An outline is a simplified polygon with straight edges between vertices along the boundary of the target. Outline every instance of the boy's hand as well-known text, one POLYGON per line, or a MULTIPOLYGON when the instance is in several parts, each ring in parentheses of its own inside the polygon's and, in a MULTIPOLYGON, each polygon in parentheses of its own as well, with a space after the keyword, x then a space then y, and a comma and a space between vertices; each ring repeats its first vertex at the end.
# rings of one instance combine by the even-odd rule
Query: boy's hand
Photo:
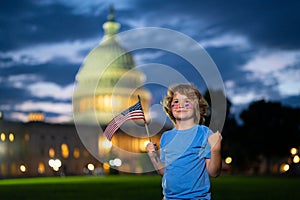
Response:
POLYGON ((219 132, 218 130, 217 132, 216 132, 209 136, 208 141, 211 147, 211 151, 219 151, 221 150, 221 146, 222 136, 219 132))
POLYGON ((156 152, 156 144, 151 142, 149 142, 146 147, 147 152, 150 153, 156 152))

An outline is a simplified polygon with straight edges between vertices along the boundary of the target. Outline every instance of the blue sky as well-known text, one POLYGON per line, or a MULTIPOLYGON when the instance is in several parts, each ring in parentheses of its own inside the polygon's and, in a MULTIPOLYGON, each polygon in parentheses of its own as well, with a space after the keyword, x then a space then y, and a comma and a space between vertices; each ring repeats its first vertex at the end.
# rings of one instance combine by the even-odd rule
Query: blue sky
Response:
MULTIPOLYGON (((225 87, 226 95, 234 106, 233 112, 246 107, 250 102, 262 99, 270 101, 279 101, 287 105, 300 107, 300 15, 299 11, 300 2, 296 0, 279 1, 275 0, 231 0, 227 1, 205 0, 193 1, 167 0, 163 1, 153 0, 110 0, 2 0, 0 8, 0 110, 4 113, 4 117, 9 120, 26 121, 28 113, 32 111, 43 111, 46 115, 46 121, 55 123, 69 121, 72 117, 72 99, 75 77, 86 56, 101 41, 103 34, 102 24, 106 21, 110 4, 114 6, 116 19, 122 25, 120 31, 146 27, 159 27, 171 29, 182 33, 192 38, 204 47, 216 64, 221 74, 225 87)), ((135 58, 138 66, 151 61, 158 63, 163 60, 164 56, 161 52, 154 52, 152 56, 146 53, 137 54, 135 58)), ((166 63, 171 66, 177 63, 166 63)))

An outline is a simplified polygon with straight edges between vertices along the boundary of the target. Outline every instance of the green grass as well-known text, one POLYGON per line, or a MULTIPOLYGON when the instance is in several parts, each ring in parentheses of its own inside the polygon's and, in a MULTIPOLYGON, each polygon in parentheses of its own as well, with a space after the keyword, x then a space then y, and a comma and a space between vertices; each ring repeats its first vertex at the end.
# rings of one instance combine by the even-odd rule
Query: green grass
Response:
POLYGON ((212 192, 214 199, 231 200, 279 200, 293 200, 300 199, 300 177, 276 177, 254 176, 222 176, 216 179, 212 179, 212 192))
MULTIPOLYGON (((32 178, 14 179, 0 180, 0 200, 14 199, 31 200, 37 199, 46 200, 50 200, 70 199, 74 200, 81 199, 85 200, 94 199, 107 199, 111 200, 116 199, 135 199, 152 200, 161 199, 161 188, 160 183, 162 179, 158 176, 109 176, 105 177, 70 177, 32 178)), ((247 200, 270 199, 274 200, 281 199, 287 200, 290 199, 300 199, 300 178, 282 177, 226 176, 222 176, 216 179, 212 179, 212 189, 213 199, 227 200, 243 199, 247 200)))

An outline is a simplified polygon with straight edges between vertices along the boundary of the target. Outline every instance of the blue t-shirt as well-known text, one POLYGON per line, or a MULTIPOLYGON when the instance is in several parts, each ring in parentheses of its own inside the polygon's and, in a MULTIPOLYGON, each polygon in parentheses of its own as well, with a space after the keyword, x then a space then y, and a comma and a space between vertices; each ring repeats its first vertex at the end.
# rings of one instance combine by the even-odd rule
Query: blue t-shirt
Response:
POLYGON ((174 128, 171 130, 167 131, 162 135, 160 143, 161 148, 160 152, 161 161, 166 164, 162 181, 163 192, 165 199, 211 199, 210 186, 210 182, 208 173, 206 170, 206 158, 210 158, 210 146, 207 139, 213 133, 208 127, 201 125, 196 125, 188 130, 178 130, 174 128))

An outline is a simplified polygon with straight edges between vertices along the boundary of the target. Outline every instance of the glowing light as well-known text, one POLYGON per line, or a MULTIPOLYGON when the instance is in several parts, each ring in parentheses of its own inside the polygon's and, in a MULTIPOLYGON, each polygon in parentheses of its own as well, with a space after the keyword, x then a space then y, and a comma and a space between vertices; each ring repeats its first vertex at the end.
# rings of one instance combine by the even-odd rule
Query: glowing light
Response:
POLYGON ((38 122, 44 121, 44 114, 42 113, 30 113, 28 117, 29 121, 33 122, 36 121, 34 122, 40 121, 38 122))
POLYGON ((122 165, 122 163, 121 159, 117 158, 114 159, 109 161, 109 165, 111 166, 115 166, 118 167, 122 165))
POLYGON ((61 167, 62 164, 60 160, 59 159, 55 159, 54 161, 54 165, 58 167, 61 167))
POLYGON ((109 170, 110 169, 110 165, 108 163, 104 163, 103 166, 104 171, 105 170, 109 170))
POLYGON ((9 141, 12 142, 14 141, 14 135, 15 134, 11 133, 9 135, 9 141))
POLYGON ((6 137, 4 133, 1 133, 0 137, 1 139, 1 141, 5 141, 6 137))
POLYGON ((100 155, 104 153, 104 154, 109 152, 112 147, 112 145, 113 145, 111 141, 110 141, 104 136, 99 136, 98 141, 98 151, 100 155))
POLYGON ((93 171, 95 169, 94 165, 90 163, 91 164, 88 164, 87 168, 91 171, 93 171))
POLYGON ((293 162, 295 163, 299 163, 300 162, 300 158, 297 154, 295 157, 294 155, 293 162))
POLYGON ((289 165, 284 163, 284 165, 283 163, 280 167, 280 172, 283 173, 288 171, 290 167, 289 165))
POLYGON ((45 167, 44 163, 41 163, 41 161, 38 165, 38 173, 41 174, 45 173, 45 167))
POLYGON ((26 168, 25 165, 20 165, 20 170, 22 173, 26 172, 26 168))
POLYGON ((52 159, 55 155, 55 150, 52 148, 50 148, 49 151, 49 155, 52 159))
POLYGON ((103 148, 108 149, 110 149, 112 146, 112 142, 106 139, 107 140, 103 140, 102 143, 103 148))
POLYGON ((50 167, 52 167, 54 171, 58 171, 61 166, 62 166, 62 162, 58 159, 53 160, 55 159, 50 159, 48 163, 50 167))
POLYGON ((77 148, 75 148, 73 154, 74 158, 79 158, 80 156, 80 150, 77 148))
POLYGON ((114 165, 118 167, 122 165, 122 163, 121 159, 117 158, 115 158, 114 161, 114 165))
POLYGON ((231 157, 227 157, 225 160, 226 165, 227 164, 231 164, 232 162, 232 158, 231 157))
POLYGON ((109 163, 110 166, 114 166, 114 160, 110 160, 109 163))
POLYGON ((69 156, 69 150, 68 145, 64 143, 64 144, 61 145, 61 151, 63 158, 68 158, 69 156))
POLYGON ((53 169, 55 171, 59 171, 59 167, 54 166, 53 169))
POLYGON ((110 95, 105 95, 104 98, 104 110, 106 111, 111 110, 112 106, 112 100, 110 95))
POLYGON ((298 152, 297 148, 291 148, 290 152, 292 155, 296 155, 298 152))
POLYGON ((53 167, 54 165, 54 160, 52 159, 50 159, 48 163, 50 167, 53 167))
POLYGON ((149 142, 150 142, 147 138, 147 140, 143 140, 139 142, 139 147, 141 151, 146 152, 146 147, 149 142))

